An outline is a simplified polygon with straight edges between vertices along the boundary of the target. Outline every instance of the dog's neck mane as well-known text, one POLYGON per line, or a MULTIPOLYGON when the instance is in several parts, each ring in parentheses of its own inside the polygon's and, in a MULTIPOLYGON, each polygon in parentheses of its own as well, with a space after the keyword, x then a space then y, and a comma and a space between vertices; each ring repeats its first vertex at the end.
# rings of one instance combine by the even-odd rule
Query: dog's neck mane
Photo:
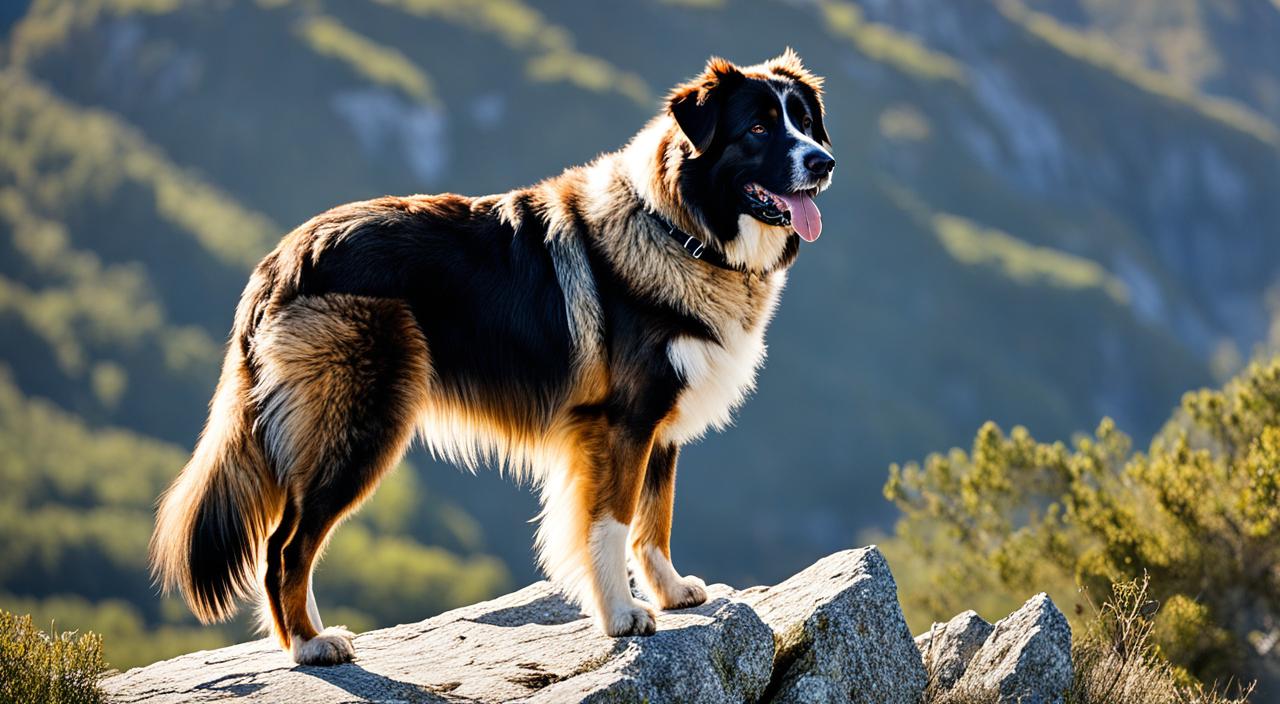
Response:
POLYGON ((671 116, 661 115, 652 120, 616 155, 622 166, 622 174, 644 205, 684 230, 717 247, 719 243, 702 220, 694 214, 694 209, 686 207, 680 183, 680 164, 692 156, 692 149, 671 116))
POLYGON ((676 309, 719 326, 725 321, 737 321, 749 328, 771 312, 772 304, 785 281, 785 267, 776 267, 789 233, 760 232, 781 242, 776 255, 763 263, 734 261, 732 247, 723 253, 730 262, 745 264, 747 271, 730 271, 690 257, 645 210, 656 212, 689 233, 704 239, 712 247, 720 244, 682 203, 679 188, 679 162, 691 152, 671 117, 661 116, 650 122, 623 150, 603 155, 586 166, 573 168, 536 186, 550 224, 549 240, 560 241, 589 239, 591 248, 605 256, 614 270, 632 289, 676 309))

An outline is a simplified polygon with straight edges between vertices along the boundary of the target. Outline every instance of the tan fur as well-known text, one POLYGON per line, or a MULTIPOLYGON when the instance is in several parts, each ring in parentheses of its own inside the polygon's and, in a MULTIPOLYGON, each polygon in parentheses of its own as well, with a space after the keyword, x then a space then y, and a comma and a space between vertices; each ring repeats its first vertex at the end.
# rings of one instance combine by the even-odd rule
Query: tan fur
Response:
MULTIPOLYGON (((430 364, 425 340, 407 308, 400 302, 347 296, 328 296, 320 298, 306 297, 295 300, 259 328, 254 347, 259 364, 253 399, 259 405, 258 430, 278 471, 285 472, 278 479, 287 486, 300 487, 312 481, 311 473, 334 470, 319 461, 335 449, 332 445, 341 442, 341 434, 330 432, 350 420, 353 402, 363 391, 364 378, 358 370, 371 345, 353 319, 385 318, 393 327, 394 335, 406 351, 407 364, 397 384, 401 405, 394 414, 409 420, 419 417, 425 408, 430 387, 430 364)), ((405 444, 411 436, 411 424, 406 424, 399 444, 405 444)))
POLYGON ((678 448, 673 447, 648 467, 645 485, 636 514, 631 524, 629 536, 630 551, 644 583, 662 609, 682 608, 702 603, 706 597, 705 584, 696 577, 681 577, 671 562, 670 545, 674 503, 675 470, 678 448))
POLYGON ((631 525, 630 540, 631 548, 643 565, 643 549, 650 547, 656 548, 664 557, 670 558, 670 539, 672 527, 674 496, 674 481, 666 481, 652 493, 644 494, 635 518, 631 525))

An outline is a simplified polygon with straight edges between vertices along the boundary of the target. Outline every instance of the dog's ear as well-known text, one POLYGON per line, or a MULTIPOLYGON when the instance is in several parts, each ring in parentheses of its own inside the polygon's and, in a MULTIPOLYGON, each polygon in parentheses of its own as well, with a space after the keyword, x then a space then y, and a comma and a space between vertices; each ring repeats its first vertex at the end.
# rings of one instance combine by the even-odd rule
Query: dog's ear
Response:
POLYGON ((701 75, 689 82, 676 87, 668 98, 668 108, 682 131, 699 155, 706 151, 713 142, 725 98, 730 90, 743 79, 743 75, 735 65, 723 58, 712 57, 701 75))

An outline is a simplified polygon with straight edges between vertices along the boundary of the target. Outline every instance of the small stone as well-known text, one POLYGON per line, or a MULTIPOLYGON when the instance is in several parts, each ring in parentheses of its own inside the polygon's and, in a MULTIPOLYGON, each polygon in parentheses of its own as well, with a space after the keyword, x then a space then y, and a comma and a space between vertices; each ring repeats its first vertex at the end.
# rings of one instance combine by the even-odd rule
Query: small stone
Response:
POLYGON ((1018 610, 996 623, 993 630, 973 657, 954 689, 981 699, 993 698, 1001 704, 1057 704, 1063 701, 1072 681, 1071 632, 1067 620, 1046 594, 1042 593, 1031 598, 1018 610))
POLYGON ((938 692, 949 690, 963 675, 970 661, 993 630, 993 626, 970 610, 957 615, 945 624, 935 623, 929 631, 916 637, 915 642, 920 652, 933 689, 938 692))

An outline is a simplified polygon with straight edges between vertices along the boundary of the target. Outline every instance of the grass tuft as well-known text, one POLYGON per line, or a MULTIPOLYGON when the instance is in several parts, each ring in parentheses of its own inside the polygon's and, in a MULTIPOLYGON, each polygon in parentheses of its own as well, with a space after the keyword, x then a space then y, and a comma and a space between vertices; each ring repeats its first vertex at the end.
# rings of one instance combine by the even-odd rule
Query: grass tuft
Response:
POLYGON ((1075 674, 1071 692, 1067 699, 1068 704, 1092 704, 1106 702, 1121 704, 1246 704, 1254 686, 1236 687, 1239 691, 1233 696, 1225 693, 1230 687, 1207 687, 1196 681, 1184 670, 1173 665, 1162 657, 1152 638, 1161 604, 1149 596, 1149 576, 1145 574, 1140 578, 1113 584, 1111 597, 1097 610, 1090 626, 1073 647, 1075 674))

